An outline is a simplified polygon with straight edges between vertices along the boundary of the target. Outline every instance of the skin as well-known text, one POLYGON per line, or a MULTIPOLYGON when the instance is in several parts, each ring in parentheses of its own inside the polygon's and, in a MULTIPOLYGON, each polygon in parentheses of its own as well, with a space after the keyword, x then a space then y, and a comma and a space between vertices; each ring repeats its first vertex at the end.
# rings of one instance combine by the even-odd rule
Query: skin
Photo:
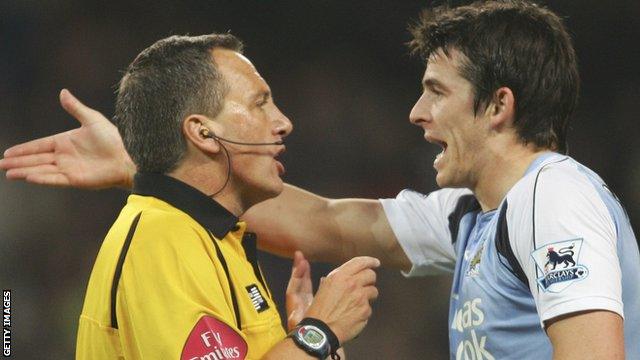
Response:
POLYGON ((546 330, 553 346, 553 359, 568 360, 625 359, 623 338, 624 338, 623 320, 619 314, 607 311, 587 311, 562 316, 546 322, 546 330))
POLYGON ((236 52, 226 49, 214 49, 213 59, 229 88, 223 102, 222 111, 213 119, 197 114, 190 115, 183 121, 183 131, 188 141, 188 153, 194 154, 193 161, 187 160, 175 171, 169 174, 207 194, 215 194, 214 199, 238 216, 257 203, 276 196, 283 191, 283 182, 280 176, 284 171, 284 167, 275 158, 285 150, 284 145, 270 145, 258 147, 225 143, 203 136, 202 131, 215 134, 228 139, 239 139, 243 142, 256 143, 281 141, 292 131, 293 127, 290 121, 273 102, 269 86, 246 57, 236 52), (226 175, 229 162, 223 146, 231 158, 231 177, 226 185, 226 175), (212 172, 223 176, 212 177, 212 172))
POLYGON ((440 187, 467 188, 471 189, 480 203, 483 211, 495 209, 509 190, 523 175, 530 163, 541 153, 548 150, 522 144, 513 126, 515 100, 510 89, 505 87, 498 89, 492 101, 474 115, 473 109, 474 93, 471 83, 459 75, 458 69, 464 56, 456 50, 452 50, 449 57, 440 51, 431 56, 422 80, 423 91, 410 113, 411 123, 422 128, 427 141, 441 145, 446 143, 446 150, 434 160, 434 167, 437 172, 436 181, 440 187))
MULTIPOLYGON (((473 107, 473 89, 470 83, 459 75, 458 67, 464 55, 452 48, 448 56, 438 51, 429 60, 422 80, 423 92, 411 111, 410 122, 423 129, 427 141, 442 145, 446 143, 446 149, 434 164, 437 174, 436 180, 441 187, 464 187, 472 189, 484 212, 496 208, 507 192, 522 176, 533 160, 542 153, 554 149, 539 149, 523 143, 514 129, 515 99, 510 89, 505 87, 497 89, 491 101, 474 114, 473 107)), ((357 255, 377 256, 385 266, 408 270, 411 264, 390 227, 379 201, 363 199, 328 199, 286 184, 284 190, 278 197, 253 206, 242 216, 259 235, 261 249, 291 257, 296 249, 303 251, 310 259, 339 262, 357 255)), ((554 349, 554 359, 624 359, 623 320, 618 314, 596 310, 569 314, 546 321, 545 326, 554 349)), ((53 151, 50 140, 40 139, 8 149, 0 164, 0 168, 9 169, 6 177, 51 185, 69 185, 67 181, 47 182, 37 167, 41 165, 35 157, 53 151)), ((47 170, 61 173, 58 177, 73 178, 74 168, 59 169, 54 167, 47 170)), ((109 159, 102 159, 105 167, 114 166, 109 159)), ((125 186, 128 181, 121 179, 117 183, 125 186)), ((123 169, 129 165, 119 164, 123 169)))

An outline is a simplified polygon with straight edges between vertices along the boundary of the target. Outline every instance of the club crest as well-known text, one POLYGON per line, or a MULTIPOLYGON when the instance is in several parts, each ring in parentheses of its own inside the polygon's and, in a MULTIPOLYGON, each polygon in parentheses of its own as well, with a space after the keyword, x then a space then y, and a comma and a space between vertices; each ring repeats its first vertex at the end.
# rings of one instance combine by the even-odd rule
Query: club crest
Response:
POLYGON ((571 284, 576 281, 582 280, 588 276, 588 268, 578 263, 583 240, 582 238, 548 244, 533 251, 531 255, 535 262, 540 276, 537 279, 538 284, 544 291, 556 293, 565 289, 571 284))
POLYGON ((479 268, 481 261, 484 248, 484 244, 482 244, 480 248, 479 248, 474 256, 470 261, 469 265, 469 269, 466 274, 468 276, 474 277, 478 275, 479 273, 479 268))

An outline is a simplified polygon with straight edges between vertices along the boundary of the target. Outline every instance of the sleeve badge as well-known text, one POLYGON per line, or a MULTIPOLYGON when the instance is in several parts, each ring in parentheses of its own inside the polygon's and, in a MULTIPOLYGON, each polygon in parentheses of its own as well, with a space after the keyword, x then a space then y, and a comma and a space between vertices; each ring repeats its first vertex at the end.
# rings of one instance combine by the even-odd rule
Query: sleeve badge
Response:
POLYGON ((580 255, 583 239, 580 238, 547 244, 534 250, 531 255, 536 265, 537 281, 538 285, 543 291, 555 293, 561 292, 573 283, 584 279, 588 276, 589 272, 586 266, 579 264, 580 255))
POLYGON ((248 351, 247 343, 239 333, 227 324, 211 316, 203 316, 196 324, 189 335, 182 352, 181 360, 226 360, 228 359, 241 360, 245 359, 248 351))

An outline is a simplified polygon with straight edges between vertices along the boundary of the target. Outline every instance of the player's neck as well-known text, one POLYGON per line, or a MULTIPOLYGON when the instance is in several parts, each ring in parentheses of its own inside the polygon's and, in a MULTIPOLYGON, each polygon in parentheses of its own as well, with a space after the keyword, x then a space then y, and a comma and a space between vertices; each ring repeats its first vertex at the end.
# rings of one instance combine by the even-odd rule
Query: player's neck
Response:
POLYGON ((524 175, 527 169, 536 158, 543 153, 550 150, 539 149, 529 145, 515 144, 511 144, 512 146, 505 147, 499 146, 494 149, 490 149, 492 152, 490 159, 485 165, 477 180, 476 184, 472 190, 480 204, 483 212, 489 211, 497 208, 500 204, 508 192, 524 175))

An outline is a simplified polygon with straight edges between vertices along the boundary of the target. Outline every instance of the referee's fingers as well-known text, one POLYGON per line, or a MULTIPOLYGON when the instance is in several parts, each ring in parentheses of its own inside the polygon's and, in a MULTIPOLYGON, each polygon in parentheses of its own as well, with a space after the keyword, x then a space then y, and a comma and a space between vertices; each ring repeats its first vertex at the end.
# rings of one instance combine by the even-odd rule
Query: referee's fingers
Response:
POLYGON ((346 275, 352 275, 361 272, 362 270, 376 268, 380 266, 380 262, 377 258, 366 256, 362 256, 358 257, 355 257, 345 263, 339 267, 333 270, 328 276, 330 276, 338 272, 342 273, 346 275))
POLYGON ((353 275, 354 279, 359 286, 368 286, 375 285, 377 276, 374 270, 370 269, 365 269, 361 271, 360 272, 353 275))
POLYGON ((365 293, 365 295, 370 302, 377 299, 379 295, 379 290, 374 286, 368 286, 362 289, 365 293))

